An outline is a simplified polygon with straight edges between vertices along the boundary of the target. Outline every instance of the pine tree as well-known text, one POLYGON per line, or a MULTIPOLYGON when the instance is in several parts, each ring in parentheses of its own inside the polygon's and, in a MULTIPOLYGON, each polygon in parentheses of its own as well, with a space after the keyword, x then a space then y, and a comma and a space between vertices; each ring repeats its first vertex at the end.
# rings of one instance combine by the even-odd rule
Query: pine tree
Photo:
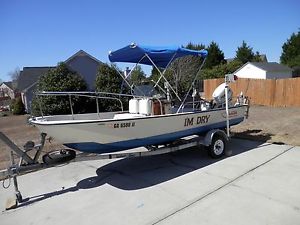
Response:
POLYGON ((299 30, 297 34, 293 33, 289 39, 283 44, 282 49, 282 53, 280 59, 281 63, 287 65, 291 67, 299 67, 300 65, 300 32, 299 30))
POLYGON ((205 64, 204 68, 209 68, 209 69, 220 64, 224 63, 224 53, 220 49, 217 43, 213 41, 212 41, 208 47, 207 49, 208 51, 208 55, 205 64))
POLYGON ((239 46, 236 52, 236 59, 240 61, 244 64, 244 63, 253 61, 254 59, 254 54, 252 48, 249 46, 247 44, 244 40, 242 44, 240 47, 239 46))

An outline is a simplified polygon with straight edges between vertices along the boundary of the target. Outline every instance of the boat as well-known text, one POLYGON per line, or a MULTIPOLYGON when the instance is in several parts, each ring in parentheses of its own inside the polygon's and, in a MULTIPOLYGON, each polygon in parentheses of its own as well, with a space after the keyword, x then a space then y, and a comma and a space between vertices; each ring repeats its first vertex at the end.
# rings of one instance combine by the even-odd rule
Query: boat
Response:
MULTIPOLYGON (((122 102, 120 100, 121 110, 114 112, 100 112, 97 106, 97 113, 81 114, 74 114, 70 103, 71 113, 67 115, 56 115, 32 117, 29 122, 37 127, 40 131, 69 147, 84 152, 101 154, 120 151, 143 146, 156 146, 171 143, 183 137, 204 134, 213 129, 220 129, 224 130, 230 126, 238 124, 244 120, 248 105, 244 96, 240 95, 236 103, 233 101, 231 92, 227 82, 221 85, 215 90, 212 101, 208 101, 199 97, 196 90, 193 87, 197 74, 196 74, 186 95, 182 98, 176 93, 170 84, 165 78, 164 73, 168 67, 175 59, 190 55, 196 56, 202 59, 201 69, 208 53, 206 50, 191 50, 180 47, 152 47, 140 45, 134 43, 118 50, 109 52, 109 58, 112 63, 118 62, 122 62, 138 64, 151 65, 157 68, 163 68, 159 78, 153 87, 161 89, 165 94, 161 95, 144 95, 139 92, 139 95, 132 95, 116 93, 107 93, 99 92, 95 93, 85 92, 42 92, 37 94, 41 96, 46 95, 62 95, 69 96, 71 101, 71 96, 89 96, 96 99, 107 98, 119 101, 120 96, 126 97, 130 96, 128 112, 123 110, 122 102), (166 84, 165 91, 159 84, 160 80, 164 80, 166 84), (174 96, 179 104, 173 105, 172 98, 174 96)), ((128 80, 128 75, 120 73, 125 83, 132 88, 128 80)))

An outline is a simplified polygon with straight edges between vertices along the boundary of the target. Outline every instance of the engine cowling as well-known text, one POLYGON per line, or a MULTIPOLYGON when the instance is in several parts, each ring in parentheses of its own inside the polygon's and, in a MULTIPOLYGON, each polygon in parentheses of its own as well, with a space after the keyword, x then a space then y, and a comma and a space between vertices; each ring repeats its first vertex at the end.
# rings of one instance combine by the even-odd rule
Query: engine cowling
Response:
MULTIPOLYGON (((226 83, 223 83, 219 85, 214 91, 212 95, 212 96, 214 100, 217 104, 221 104, 225 103, 225 89, 226 83)), ((232 90, 228 87, 228 101, 231 101, 232 100, 232 96, 233 94, 232 90)))

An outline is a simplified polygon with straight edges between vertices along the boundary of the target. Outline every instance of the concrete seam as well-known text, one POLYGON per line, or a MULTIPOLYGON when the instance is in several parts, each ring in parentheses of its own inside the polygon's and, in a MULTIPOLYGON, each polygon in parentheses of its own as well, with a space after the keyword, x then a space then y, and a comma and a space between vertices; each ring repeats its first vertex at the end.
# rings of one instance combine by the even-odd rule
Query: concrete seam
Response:
POLYGON ((237 180, 241 178, 264 165, 275 159, 284 154, 295 147, 296 146, 293 146, 289 148, 278 154, 266 161, 249 170, 242 174, 230 181, 224 184, 210 192, 199 198, 195 200, 194 200, 181 208, 178 209, 162 218, 151 224, 153 225, 158 224, 163 221, 180 212, 184 210, 198 202, 211 195, 225 187, 231 184, 237 180))

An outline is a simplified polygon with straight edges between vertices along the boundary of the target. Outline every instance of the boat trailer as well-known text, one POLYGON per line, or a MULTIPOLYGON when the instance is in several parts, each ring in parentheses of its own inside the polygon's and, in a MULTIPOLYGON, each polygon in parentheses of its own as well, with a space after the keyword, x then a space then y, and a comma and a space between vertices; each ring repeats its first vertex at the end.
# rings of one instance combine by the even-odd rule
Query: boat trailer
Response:
POLYGON ((231 150, 227 148, 227 143, 230 139, 223 130, 216 129, 208 131, 204 136, 195 135, 179 139, 176 141, 165 145, 155 146, 145 146, 144 151, 126 151, 107 154, 77 153, 73 150, 69 149, 56 150, 45 154, 41 157, 41 155, 46 139, 46 134, 41 132, 41 139, 39 144, 35 145, 33 141, 28 141, 21 149, 4 134, 0 131, 0 139, 11 149, 10 156, 11 165, 6 169, 0 171, 0 180, 3 180, 3 188, 9 188, 12 178, 13 182, 15 194, 14 198, 10 198, 7 202, 6 206, 6 210, 15 208, 24 201, 18 186, 17 176, 30 172, 72 162, 86 161, 104 159, 128 158, 152 156, 174 152, 197 146, 206 146, 211 157, 218 158, 224 155, 229 156, 232 154, 231 150), (30 151, 35 151, 33 158, 29 154, 30 151), (15 156, 19 157, 19 162, 16 163, 15 156), (5 180, 8 179, 9 183, 5 187, 5 180))

